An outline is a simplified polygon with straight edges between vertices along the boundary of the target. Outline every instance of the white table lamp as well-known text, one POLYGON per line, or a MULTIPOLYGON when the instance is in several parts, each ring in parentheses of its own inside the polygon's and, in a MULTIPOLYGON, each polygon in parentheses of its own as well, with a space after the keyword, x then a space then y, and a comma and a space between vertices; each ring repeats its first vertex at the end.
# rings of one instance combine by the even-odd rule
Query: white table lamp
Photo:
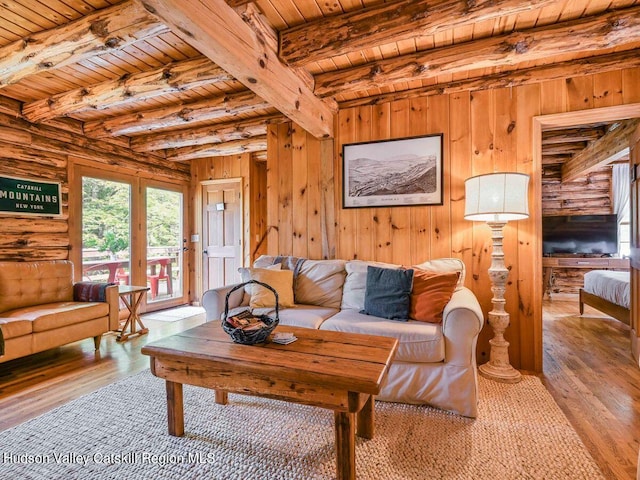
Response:
POLYGON ((489 273, 492 284, 492 310, 489 314, 489 322, 495 335, 490 341, 490 360, 479 367, 480 373, 487 378, 506 383, 518 383, 521 379, 521 373, 510 365, 508 350, 509 344, 504 337, 504 333, 509 324, 509 315, 505 310, 505 288, 509 272, 504 263, 503 240, 503 228, 508 221, 528 218, 528 191, 529 175, 511 172, 502 172, 471 177, 465 181, 465 220, 484 221, 491 227, 493 244, 492 261, 489 273))

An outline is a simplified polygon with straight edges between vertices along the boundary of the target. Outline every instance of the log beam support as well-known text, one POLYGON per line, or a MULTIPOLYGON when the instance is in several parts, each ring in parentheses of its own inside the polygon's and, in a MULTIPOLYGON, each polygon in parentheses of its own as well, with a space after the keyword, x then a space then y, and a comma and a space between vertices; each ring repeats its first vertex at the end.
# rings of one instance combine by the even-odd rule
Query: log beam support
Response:
POLYGON ((461 0, 436 1, 432 0, 396 0, 341 15, 320 19, 281 31, 279 39, 279 56, 288 65, 302 65, 332 57, 418 37, 432 35, 440 32, 469 26, 475 23, 545 7, 553 2, 549 0, 505 0, 498 2, 491 0, 478 0, 473 2, 461 0))
POLYGON ((262 31, 256 27, 257 22, 246 22, 223 0, 142 0, 147 10, 155 15, 171 28, 173 32, 235 77, 240 82, 316 137, 333 137, 333 117, 338 108, 331 102, 323 100, 317 97, 305 81, 298 76, 296 72, 282 63, 272 45, 275 33, 265 34, 266 24, 262 23, 262 31))
POLYGON ((629 140, 632 134, 640 123, 638 119, 627 120, 618 124, 607 133, 599 139, 591 143, 580 152, 576 154, 562 166, 562 183, 571 181, 601 167, 627 155, 629 146, 629 140))
POLYGON ((87 87, 75 89, 25 104, 22 109, 23 117, 32 122, 38 122, 87 110, 102 110, 118 106, 136 103, 148 99, 171 93, 186 91, 198 87, 215 83, 233 80, 233 77, 214 64, 206 56, 197 58, 171 63, 160 68, 131 75, 126 75, 117 79, 107 81, 87 87))
POLYGON ((0 48, 0 88, 16 83, 26 76, 76 63, 91 57, 119 50, 135 42, 167 32, 169 28, 144 9, 138 1, 131 0, 106 8, 61 26, 34 34, 0 48))
POLYGON ((477 69, 516 66, 524 62, 534 62, 557 55, 559 51, 566 53, 589 53, 596 55, 605 49, 616 47, 622 50, 634 48, 640 40, 640 7, 621 9, 577 20, 550 25, 453 45, 368 63, 347 69, 322 73, 315 76, 316 84, 315 93, 322 96, 361 92, 370 88, 378 88, 400 82, 429 79, 445 74, 452 74, 477 69))

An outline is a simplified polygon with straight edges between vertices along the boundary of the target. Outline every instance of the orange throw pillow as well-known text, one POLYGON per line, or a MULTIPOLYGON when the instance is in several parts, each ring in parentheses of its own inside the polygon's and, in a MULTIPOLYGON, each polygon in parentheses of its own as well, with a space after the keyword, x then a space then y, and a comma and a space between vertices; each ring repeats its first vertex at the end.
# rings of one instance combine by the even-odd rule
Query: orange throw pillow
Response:
POLYGON ((422 270, 414 268, 413 285, 410 300, 410 310, 409 317, 415 320, 433 323, 441 323, 444 308, 449 301, 456 287, 460 273, 458 272, 444 273, 435 273, 422 270))

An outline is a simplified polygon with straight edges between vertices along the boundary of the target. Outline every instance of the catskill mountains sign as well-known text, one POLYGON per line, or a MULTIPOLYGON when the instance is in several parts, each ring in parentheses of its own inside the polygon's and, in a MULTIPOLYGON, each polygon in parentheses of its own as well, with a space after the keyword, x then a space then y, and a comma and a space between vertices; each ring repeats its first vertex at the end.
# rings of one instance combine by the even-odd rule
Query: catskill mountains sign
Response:
POLYGON ((54 182, 35 181, 13 177, 0 176, 0 214, 8 214, 56 216, 61 215, 61 188, 60 183, 54 182))

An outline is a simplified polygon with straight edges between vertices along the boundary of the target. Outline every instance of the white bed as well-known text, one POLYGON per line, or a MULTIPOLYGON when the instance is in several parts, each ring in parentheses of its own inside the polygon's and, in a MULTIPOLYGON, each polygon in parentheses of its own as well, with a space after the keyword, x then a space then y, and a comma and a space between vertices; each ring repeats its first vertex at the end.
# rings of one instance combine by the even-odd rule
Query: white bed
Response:
POLYGON ((589 272, 584 275, 584 288, 580 290, 580 313, 583 314, 584 304, 589 305, 629 325, 630 291, 630 276, 628 271, 595 270, 589 272))

